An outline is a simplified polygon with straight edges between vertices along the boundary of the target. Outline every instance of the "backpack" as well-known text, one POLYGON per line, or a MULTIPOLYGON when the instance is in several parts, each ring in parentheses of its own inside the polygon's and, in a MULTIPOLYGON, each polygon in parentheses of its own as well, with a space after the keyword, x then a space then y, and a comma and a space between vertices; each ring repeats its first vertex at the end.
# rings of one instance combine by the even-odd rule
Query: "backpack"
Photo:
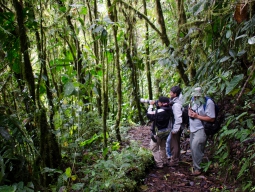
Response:
POLYGON ((186 105, 182 107, 182 124, 185 129, 186 126, 186 129, 189 125, 189 121, 188 110, 188 105, 186 105))
MULTIPOLYGON (((182 107, 182 118, 181 131, 185 128, 189 126, 189 122, 188 109, 188 105, 186 105, 182 107)), ((171 110, 171 116, 174 117, 172 109, 171 110)), ((171 106, 175 103, 173 101, 172 104, 169 106, 173 107, 171 106)))
POLYGON ((217 133, 221 128, 220 123, 217 117, 218 117, 219 110, 219 106, 215 103, 213 99, 207 96, 205 98, 205 104, 203 105, 204 109, 205 110, 208 99, 211 99, 213 102, 215 106, 215 121, 213 122, 208 122, 202 121, 203 125, 204 125, 204 129, 207 136, 213 135, 217 133))

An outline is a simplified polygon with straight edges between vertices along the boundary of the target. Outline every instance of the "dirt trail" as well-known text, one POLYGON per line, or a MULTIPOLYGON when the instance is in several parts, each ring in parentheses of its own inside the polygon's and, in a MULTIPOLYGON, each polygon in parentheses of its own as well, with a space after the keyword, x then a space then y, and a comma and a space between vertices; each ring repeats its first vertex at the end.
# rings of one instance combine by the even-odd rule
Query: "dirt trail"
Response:
MULTIPOLYGON (((181 144, 182 152, 181 157, 181 161, 178 167, 165 167, 162 169, 156 169, 152 167, 149 171, 145 179, 143 184, 139 188, 139 192, 170 192, 174 191, 189 192, 193 192, 220 191, 224 190, 230 192, 235 191, 235 187, 225 184, 223 188, 224 179, 216 179, 220 178, 217 174, 218 170, 209 170, 205 173, 198 176, 191 176, 191 168, 192 162, 191 155, 189 149, 189 138, 184 138, 181 144)), ((129 132, 130 137, 134 140, 138 141, 144 148, 149 148, 150 136, 150 126, 142 126, 133 128, 129 132)), ((205 154, 205 160, 207 157, 205 154)))

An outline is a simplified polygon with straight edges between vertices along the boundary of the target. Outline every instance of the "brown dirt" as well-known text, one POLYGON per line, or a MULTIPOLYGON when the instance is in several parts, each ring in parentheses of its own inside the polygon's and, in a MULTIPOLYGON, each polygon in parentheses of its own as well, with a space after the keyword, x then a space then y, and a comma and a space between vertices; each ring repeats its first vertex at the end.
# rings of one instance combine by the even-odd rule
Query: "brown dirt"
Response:
MULTIPOLYGON (((189 150, 189 138, 182 137, 181 147, 182 151, 179 167, 165 167, 162 169, 157 169, 153 167, 148 171, 146 178, 144 178, 144 182, 139 187, 139 192, 170 192, 174 191, 189 192, 197 192, 218 191, 222 191, 222 190, 231 192, 236 191, 236 187, 231 186, 224 183, 224 179, 217 179, 221 177, 216 173, 219 172, 215 169, 210 169, 205 173, 198 176, 191 176, 192 159, 189 150)), ((142 147, 149 149, 150 135, 150 126, 133 127, 129 132, 130 137, 134 140, 138 141, 142 147)), ((204 160, 208 160, 209 159, 206 153, 204 160)))

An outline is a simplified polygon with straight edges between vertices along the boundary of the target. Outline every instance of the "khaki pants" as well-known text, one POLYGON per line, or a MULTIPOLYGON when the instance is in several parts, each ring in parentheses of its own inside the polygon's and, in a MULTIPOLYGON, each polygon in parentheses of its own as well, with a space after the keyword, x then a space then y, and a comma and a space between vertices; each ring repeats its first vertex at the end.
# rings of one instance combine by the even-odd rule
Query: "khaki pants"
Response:
POLYGON ((164 164, 167 164, 166 147, 166 141, 167 137, 166 137, 162 139, 161 139, 157 137, 157 142, 154 142, 152 139, 150 142, 150 148, 154 157, 155 163, 156 161, 156 166, 159 167, 163 167, 164 164))

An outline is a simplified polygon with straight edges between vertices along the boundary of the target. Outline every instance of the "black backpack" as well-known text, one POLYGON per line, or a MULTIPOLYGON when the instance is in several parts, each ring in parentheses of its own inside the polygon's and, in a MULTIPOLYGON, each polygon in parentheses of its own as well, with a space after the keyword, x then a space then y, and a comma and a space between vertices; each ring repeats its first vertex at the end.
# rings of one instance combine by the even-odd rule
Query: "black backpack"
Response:
POLYGON ((207 101, 209 99, 211 99, 215 105, 215 121, 213 122, 208 122, 202 121, 203 125, 204 125, 204 129, 207 136, 213 135, 217 133, 221 128, 220 122, 218 118, 219 110, 219 106, 215 103, 213 99, 207 96, 205 98, 204 110, 205 110, 207 101))
MULTIPOLYGON (((182 129, 188 127, 189 126, 189 122, 188 109, 188 105, 186 105, 182 107, 182 126, 181 127, 182 129)), ((174 103, 175 102, 171 102, 170 105, 172 107, 174 103)), ((174 114, 173 116, 173 112, 171 109, 171 115, 173 118, 174 114)))

